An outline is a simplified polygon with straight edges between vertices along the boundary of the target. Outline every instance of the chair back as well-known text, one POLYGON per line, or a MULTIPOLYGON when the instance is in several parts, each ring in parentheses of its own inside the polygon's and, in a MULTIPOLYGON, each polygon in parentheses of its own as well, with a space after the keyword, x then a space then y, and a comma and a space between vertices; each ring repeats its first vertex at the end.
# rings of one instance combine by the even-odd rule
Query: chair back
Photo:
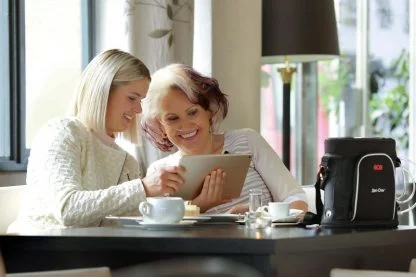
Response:
MULTIPOLYGON (((314 185, 304 185, 306 186, 302 186, 302 187, 306 194, 308 202, 308 211, 309 211, 316 214, 316 207, 315 194, 316 194, 314 185)), ((322 202, 324 199, 324 192, 325 191, 321 190, 321 196, 322 202)))
POLYGON ((413 272, 416 273, 416 258, 414 258, 410 261, 409 272, 413 272))
POLYGON ((5 266, 4 265, 4 261, 2 257, 1 250, 0 253, 0 277, 111 277, 111 270, 107 267, 97 267, 91 268, 71 269, 65 270, 47 271, 32 272, 16 273, 12 273, 6 274, 5 266))
POLYGON ((27 190, 27 185, 19 185, 13 186, 0 187, 0 233, 6 233, 8 227, 17 217, 20 209, 20 205, 25 194, 27 190))
POLYGON ((3 261, 1 250, 0 253, 0 277, 5 277, 5 272, 6 274, 4 263, 4 259, 3 261))
POLYGON ((112 271, 112 277, 119 277, 142 276, 153 277, 189 277, 193 276, 204 277, 258 277, 262 276, 258 271, 251 267, 228 259, 214 257, 194 258, 176 258, 168 260, 162 260, 119 269, 112 271))
POLYGON ((395 271, 369 270, 353 269, 340 269, 336 268, 331 270, 330 277, 416 277, 416 273, 403 272, 395 271))
POLYGON ((111 277, 111 273, 109 267, 97 267, 95 268, 70 269, 66 270, 46 271, 33 272, 17 273, 6 274, 6 277, 111 277))

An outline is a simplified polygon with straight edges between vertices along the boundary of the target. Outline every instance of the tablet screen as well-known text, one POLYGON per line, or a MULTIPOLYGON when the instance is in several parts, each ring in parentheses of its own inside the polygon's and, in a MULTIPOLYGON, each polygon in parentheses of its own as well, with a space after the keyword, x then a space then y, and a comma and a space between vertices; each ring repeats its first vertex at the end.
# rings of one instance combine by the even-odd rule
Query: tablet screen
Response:
POLYGON ((223 199, 230 199, 237 198, 240 196, 251 160, 251 154, 220 154, 218 155, 187 155, 182 157, 178 164, 186 168, 186 172, 183 177, 185 181, 185 185, 179 191, 176 195, 188 200, 194 199, 201 191, 204 178, 212 171, 219 168, 223 169, 226 173, 226 178, 223 191, 223 199))

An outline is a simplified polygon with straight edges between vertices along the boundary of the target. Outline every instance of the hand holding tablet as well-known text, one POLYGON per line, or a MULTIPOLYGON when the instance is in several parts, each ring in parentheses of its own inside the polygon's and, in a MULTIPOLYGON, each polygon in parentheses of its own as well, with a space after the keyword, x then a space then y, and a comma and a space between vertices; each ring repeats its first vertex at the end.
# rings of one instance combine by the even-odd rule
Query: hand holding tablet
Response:
POLYGON ((185 181, 184 186, 178 191, 176 195, 189 200, 197 196, 201 191, 204 180, 206 176, 216 169, 222 169, 226 174, 226 178, 223 190, 222 199, 231 199, 239 197, 246 177, 251 158, 251 154, 228 154, 226 155, 187 155, 182 157, 179 162, 179 165, 184 167, 186 170, 182 177, 185 181))

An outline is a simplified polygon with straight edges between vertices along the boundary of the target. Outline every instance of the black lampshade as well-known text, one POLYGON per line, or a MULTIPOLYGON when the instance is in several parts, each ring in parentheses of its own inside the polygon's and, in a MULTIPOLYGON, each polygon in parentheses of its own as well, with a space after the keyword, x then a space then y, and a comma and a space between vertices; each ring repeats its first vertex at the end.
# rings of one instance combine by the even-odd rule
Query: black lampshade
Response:
POLYGON ((289 62, 308 62, 333 58, 339 54, 339 49, 337 27, 334 6, 334 0, 262 0, 262 61, 265 63, 283 63, 286 55, 289 62))

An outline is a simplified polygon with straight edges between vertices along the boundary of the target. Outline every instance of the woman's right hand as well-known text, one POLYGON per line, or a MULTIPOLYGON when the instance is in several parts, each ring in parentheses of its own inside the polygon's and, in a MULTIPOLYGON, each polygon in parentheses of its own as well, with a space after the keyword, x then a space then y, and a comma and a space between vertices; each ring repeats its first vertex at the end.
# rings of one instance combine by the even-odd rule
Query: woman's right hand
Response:
POLYGON ((155 196, 159 196, 168 194, 171 195, 177 192, 183 186, 184 182, 182 177, 185 171, 184 167, 178 166, 164 166, 156 169, 156 170, 145 177, 142 180, 147 197, 155 196))
POLYGON ((201 212, 204 212, 209 209, 213 207, 231 201, 223 198, 222 199, 223 189, 226 177, 226 173, 221 169, 215 169, 210 174, 205 177, 202 189, 200 194, 196 198, 192 200, 192 204, 194 204, 200 207, 201 212))

